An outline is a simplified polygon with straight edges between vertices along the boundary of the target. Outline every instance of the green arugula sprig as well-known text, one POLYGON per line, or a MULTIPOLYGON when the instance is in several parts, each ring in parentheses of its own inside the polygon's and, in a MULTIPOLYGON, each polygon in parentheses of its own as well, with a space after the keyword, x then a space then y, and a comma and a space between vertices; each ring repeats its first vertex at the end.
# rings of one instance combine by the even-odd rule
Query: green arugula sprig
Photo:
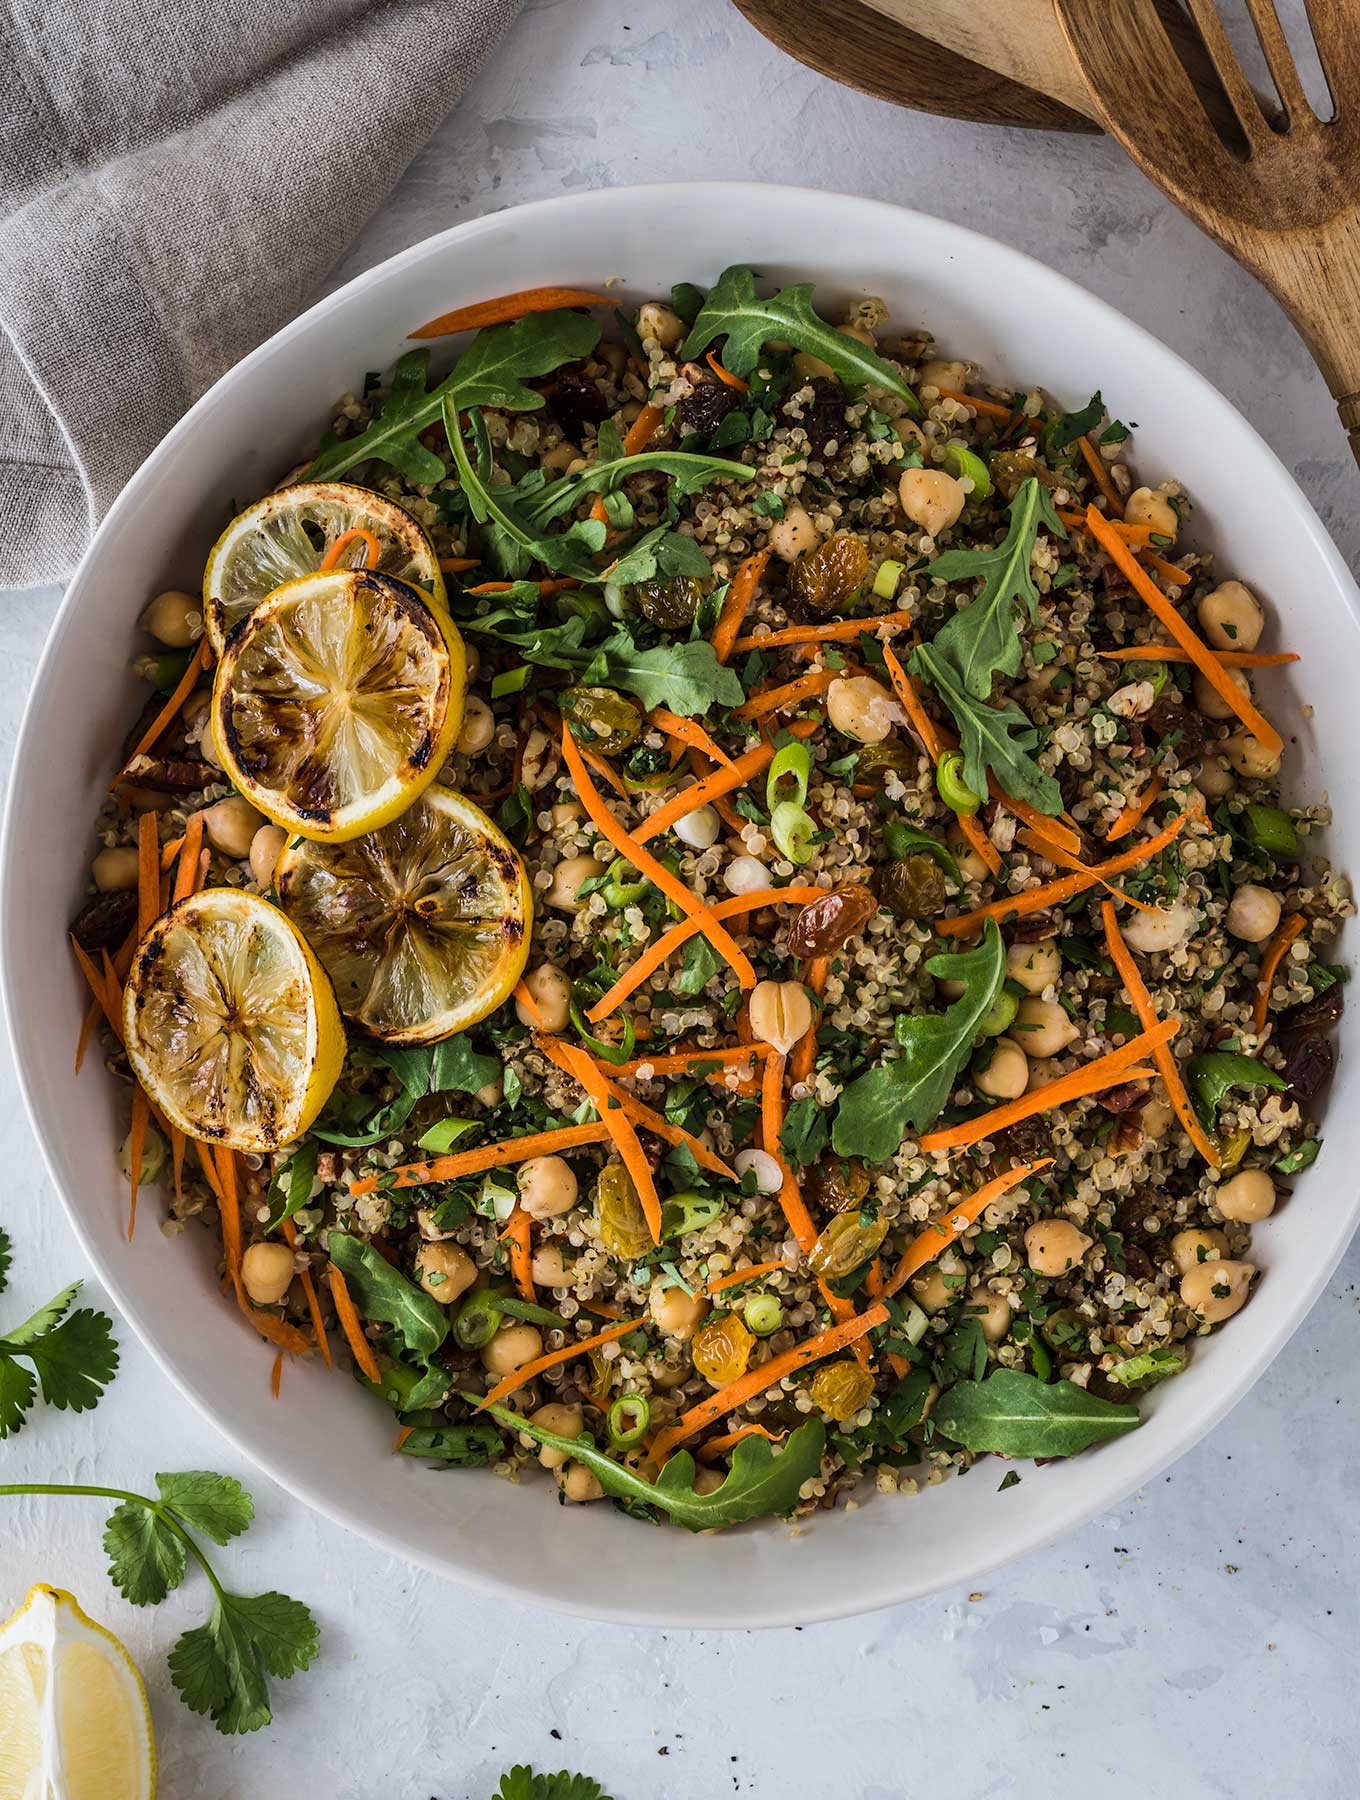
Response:
POLYGON ((1014 701, 997 706, 976 699, 968 692, 964 678, 948 656, 939 653, 934 642, 914 650, 909 667, 933 686, 953 716, 959 729, 964 783, 974 794, 987 794, 989 770, 1005 790, 1049 817, 1062 811, 1062 792, 1054 777, 1039 767, 1030 753, 1038 746, 1038 731, 1014 701))
POLYGON ((1137 1428, 1142 1421, 1136 1406, 1105 1401, 1068 1380, 1046 1383, 1033 1374, 999 1367, 984 1380, 964 1380, 953 1385, 940 1396, 931 1415, 935 1430, 974 1453, 989 1452, 1016 1458, 1071 1456, 1093 1444, 1137 1428))
POLYGON ((724 337, 723 364, 731 373, 745 377, 755 369, 765 344, 778 340, 819 358, 844 382, 854 388, 877 387, 898 397, 913 413, 920 413, 920 403, 898 369, 865 345, 835 328, 817 314, 811 303, 813 283, 794 285, 764 299, 757 295, 754 272, 742 264, 724 270, 703 305, 678 355, 684 359, 695 359, 720 337, 724 337))
MULTIPOLYGON (((19 1432, 40 1388, 44 1402, 60 1410, 84 1411, 96 1405, 118 1369, 119 1357, 108 1316, 88 1309, 68 1311, 82 1284, 78 1281, 68 1286, 24 1321, 0 1337, 0 1441, 19 1432)), ((12 1258, 10 1239, 0 1230, 0 1294, 4 1291, 12 1258)))
POLYGON ((612 1800, 593 1778, 563 1770, 553 1774, 537 1774, 527 1765, 517 1765, 502 1775, 500 1785, 490 1800, 612 1800))
POLYGON ((205 1471, 156 1474, 156 1498, 114 1488, 37 1483, 0 1486, 0 1495, 76 1495, 116 1500, 119 1504, 107 1520, 103 1542, 112 1582, 129 1602, 139 1606, 156 1605, 181 1584, 191 1557, 205 1573, 215 1596, 208 1621, 183 1633, 168 1656, 171 1678, 184 1703, 194 1712, 208 1715, 223 1734, 249 1733, 271 1722, 267 1676, 284 1678, 310 1666, 319 1649, 319 1628, 305 1605, 275 1591, 247 1597, 226 1590, 192 1534, 197 1533, 222 1546, 246 1530, 255 1516, 251 1497, 234 1479, 205 1471))

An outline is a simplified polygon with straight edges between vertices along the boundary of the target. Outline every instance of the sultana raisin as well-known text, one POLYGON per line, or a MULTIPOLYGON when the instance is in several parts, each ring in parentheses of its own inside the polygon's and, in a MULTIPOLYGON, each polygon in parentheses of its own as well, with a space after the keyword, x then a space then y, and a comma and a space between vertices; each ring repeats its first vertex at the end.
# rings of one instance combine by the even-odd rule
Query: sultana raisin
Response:
POLYGON ((788 585, 790 594, 815 613, 830 614, 842 608, 863 586, 868 574, 868 557, 864 544, 851 533, 840 532, 800 555, 789 570, 788 585))
POLYGON ((789 934, 789 947, 791 954, 801 959, 824 956, 840 949, 878 912, 878 900, 866 883, 850 883, 831 890, 802 908, 795 919, 789 934))

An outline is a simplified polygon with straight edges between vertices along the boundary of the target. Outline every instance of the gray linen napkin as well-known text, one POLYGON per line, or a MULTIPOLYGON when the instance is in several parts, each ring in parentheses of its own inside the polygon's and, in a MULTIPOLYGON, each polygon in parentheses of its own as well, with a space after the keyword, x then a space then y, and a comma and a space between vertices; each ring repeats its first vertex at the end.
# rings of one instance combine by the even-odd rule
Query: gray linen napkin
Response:
POLYGON ((31 585, 69 574, 91 531, 127 479, 182 412, 216 377, 302 307, 470 81, 518 9, 518 0, 18 0, 0 2, 0 498, 0 588, 31 585))

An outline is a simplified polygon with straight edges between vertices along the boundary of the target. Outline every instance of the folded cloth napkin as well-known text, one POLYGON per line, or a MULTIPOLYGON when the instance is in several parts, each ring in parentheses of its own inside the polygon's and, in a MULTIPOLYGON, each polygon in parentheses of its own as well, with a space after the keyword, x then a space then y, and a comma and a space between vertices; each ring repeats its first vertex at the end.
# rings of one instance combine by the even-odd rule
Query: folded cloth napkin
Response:
POLYGON ((0 133, 0 588, 31 585, 69 574, 97 522, 133 471, 186 408, 216 377, 303 306, 468 84, 517 9, 517 0, 81 0, 0 0, 0 66, 5 72, 0 133))

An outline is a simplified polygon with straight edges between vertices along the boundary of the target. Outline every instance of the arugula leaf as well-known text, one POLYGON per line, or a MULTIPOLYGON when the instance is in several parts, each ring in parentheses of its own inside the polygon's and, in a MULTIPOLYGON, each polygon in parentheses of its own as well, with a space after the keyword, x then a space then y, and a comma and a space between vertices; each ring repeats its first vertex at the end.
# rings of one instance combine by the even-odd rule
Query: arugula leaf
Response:
POLYGON ((929 578, 955 582, 982 577, 983 588, 967 607, 954 614, 932 640, 933 654, 945 657, 956 670, 967 693, 977 700, 988 701, 997 672, 1014 677, 1021 668, 1022 648, 1012 608, 1016 601, 1022 602, 1032 623, 1037 619, 1039 596, 1031 575, 1031 560, 1039 528, 1065 538, 1067 531, 1055 514, 1046 489, 1032 476, 1021 484, 1009 507, 1009 528, 1001 544, 981 550, 947 550, 927 570, 929 578))
POLYGON ((84 1411, 97 1404, 107 1383, 116 1375, 119 1358, 109 1318, 86 1308, 67 1315, 81 1282, 71 1284, 0 1340, 0 1440, 18 1431, 39 1387, 44 1401, 60 1410, 84 1411), (33 1374, 19 1366, 17 1358, 32 1364, 33 1374))
MULTIPOLYGON (((562 1450, 594 1473, 607 1494, 634 1505, 663 1511, 672 1522, 694 1532, 716 1529, 763 1516, 790 1512, 798 1502, 802 1485, 819 1471, 826 1430, 819 1419, 810 1420, 795 1429, 782 1450, 775 1452, 767 1440, 754 1436, 742 1439, 733 1451, 731 1467, 720 1488, 701 1495, 693 1487, 695 1464, 690 1452, 680 1451, 670 1458, 654 1484, 594 1447, 589 1438, 566 1439, 500 1405, 482 1406, 512 1431, 521 1432, 550 1447, 562 1450)), ((465 1396, 472 1404, 481 1405, 476 1396, 465 1396)))
POLYGON ((1261 1086, 1283 1092, 1287 1085, 1283 1076, 1256 1058, 1233 1052, 1207 1052, 1191 1057, 1186 1066, 1196 1110, 1207 1127, 1212 1129, 1218 1107, 1232 1088, 1261 1086))
POLYGON ((710 483, 725 480, 747 484, 756 479, 756 470, 743 463, 693 452, 669 450, 648 450, 598 461, 572 475, 567 475, 547 485, 525 511, 529 519, 542 526, 572 509, 588 494, 608 495, 616 492, 624 480, 641 473, 660 472, 675 479, 674 496, 681 499, 710 483))
POLYGON ((937 1431, 970 1450, 1020 1458, 1071 1456, 1096 1443, 1136 1428, 1142 1422, 1137 1407, 1104 1401, 1069 1380, 1046 1383, 1027 1372, 999 1367, 984 1381, 962 1381, 944 1391, 930 1416, 937 1431))
POLYGON ((311 1195, 319 1152, 316 1143, 309 1138, 298 1144, 288 1162, 271 1177, 267 1198, 269 1209, 265 1227, 266 1231, 274 1230, 306 1205, 311 1195))
POLYGON ((747 376, 756 367, 762 348, 772 340, 783 340, 823 360, 842 381, 856 388, 874 385, 897 396, 913 413, 920 413, 920 404, 898 369, 865 345, 837 330, 817 314, 811 305, 813 283, 794 285, 764 299, 757 296, 754 274, 748 266, 734 265, 724 271, 707 297, 678 355, 683 359, 694 360, 720 336, 726 339, 722 362, 734 375, 747 376))
POLYGON ((963 780, 974 793, 987 794, 989 769, 1002 787, 1046 815, 1055 816, 1062 811, 1062 795, 1057 781, 1034 762, 1028 752, 1037 747, 1038 733, 1014 701, 997 708, 971 697, 962 676, 947 657, 937 654, 934 642, 912 652, 911 669, 928 680, 946 704, 958 724, 964 761, 963 780))
POLYGON ((442 1345, 449 1327, 444 1309, 391 1266, 371 1245, 353 1236, 332 1230, 326 1235, 327 1252, 350 1286, 356 1307, 364 1317, 390 1324, 397 1330, 408 1350, 417 1355, 429 1356, 442 1345))
POLYGON ((982 1021, 1003 986, 1006 970, 1004 946, 994 920, 988 919, 980 946, 960 953, 935 955, 924 964, 927 972, 940 978, 963 981, 966 991, 941 1015, 899 1016, 896 1029, 902 1055, 867 1072, 842 1090, 832 1133, 833 1148, 840 1156, 860 1156, 876 1164, 891 1159, 910 1129, 920 1133, 935 1120, 946 1105, 982 1021))
POLYGON ((433 485, 447 473, 443 459, 418 443, 419 434, 439 419, 446 398, 459 410, 485 406, 507 411, 536 410, 544 404, 543 396, 524 384, 591 353, 599 339, 599 328, 587 315, 570 311, 528 315, 519 321, 481 331, 442 383, 426 392, 429 352, 418 348, 399 358, 381 414, 361 434, 335 443, 317 457, 301 478, 310 481, 334 480, 364 461, 383 461, 419 485, 433 485))
POLYGON ((475 1051, 466 1033, 460 1033, 433 1046, 428 1083, 429 1092, 436 1094, 457 1091, 475 1094, 496 1079, 501 1072, 499 1059, 475 1051))
POLYGON ((1174 1351, 1158 1347, 1126 1358, 1112 1366, 1108 1373, 1110 1378, 1125 1388, 1146 1387, 1180 1373, 1185 1366, 1185 1359, 1174 1351))
POLYGON ((505 1453, 504 1441, 495 1427, 486 1421, 471 1424, 422 1427, 411 1430, 400 1445, 400 1454, 438 1461, 446 1468, 482 1467, 502 1458, 505 1453))
POLYGON ((563 1770, 553 1774, 536 1774, 528 1765, 517 1765, 502 1775, 500 1785, 490 1800, 611 1800, 598 1783, 591 1778, 563 1770))
POLYGON ((271 1722, 265 1673, 286 1678, 296 1670, 307 1668, 316 1656, 320 1638, 314 1619, 304 1605, 276 1592, 246 1597, 219 1590, 209 1622, 184 1632, 168 1657, 172 1683, 190 1710, 210 1716, 220 1731, 228 1734, 252 1732, 271 1722))
MULTIPOLYGON (((446 436, 452 450, 459 480, 475 521, 484 526, 490 524, 527 559, 539 562, 560 574, 590 583, 603 578, 590 558, 604 546, 607 533, 603 520, 581 520, 559 535, 546 532, 510 498, 510 488, 490 487, 470 458, 459 416, 460 406, 447 394, 443 401, 446 436)), ((479 414, 471 414, 474 432, 484 436, 484 426, 479 414)))

